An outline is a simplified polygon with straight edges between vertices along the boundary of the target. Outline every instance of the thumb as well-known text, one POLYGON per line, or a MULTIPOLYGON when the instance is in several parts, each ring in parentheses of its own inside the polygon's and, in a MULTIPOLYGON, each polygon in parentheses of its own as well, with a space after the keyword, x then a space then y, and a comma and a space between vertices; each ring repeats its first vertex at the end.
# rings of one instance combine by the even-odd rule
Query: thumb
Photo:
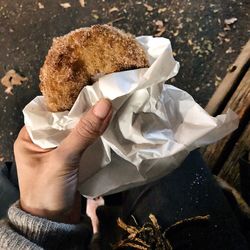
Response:
POLYGON ((63 141, 57 149, 59 151, 63 151, 61 152, 65 157, 69 156, 74 158, 80 156, 84 150, 98 138, 104 132, 108 125, 112 114, 112 106, 111 102, 107 99, 101 99, 85 114, 83 116, 80 120, 76 126, 71 132, 63 141))

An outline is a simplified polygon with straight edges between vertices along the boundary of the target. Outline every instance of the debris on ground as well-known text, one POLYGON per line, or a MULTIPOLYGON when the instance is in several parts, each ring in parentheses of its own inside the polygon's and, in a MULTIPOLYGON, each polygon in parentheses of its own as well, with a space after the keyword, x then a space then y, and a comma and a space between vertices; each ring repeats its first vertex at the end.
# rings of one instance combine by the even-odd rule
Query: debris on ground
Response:
POLYGON ((14 85, 21 85, 23 82, 28 80, 28 78, 27 77, 23 77, 17 73, 16 72, 13 68, 6 73, 4 77, 1 78, 1 83, 5 88, 6 86, 5 93, 12 95, 13 95, 12 90, 14 85))
POLYGON ((81 7, 85 7, 85 3, 86 5, 85 0, 79 0, 79 2, 81 6, 81 7))
POLYGON ((235 23, 238 19, 234 17, 233 17, 229 19, 225 19, 224 22, 226 25, 230 25, 235 23))
POLYGON ((66 9, 71 7, 71 4, 67 2, 63 3, 60 3, 60 6, 66 9))
POLYGON ((120 11, 119 10, 117 7, 113 7, 109 9, 109 13, 120 11))
POLYGON ((91 13, 91 15, 94 19, 98 20, 99 18, 99 16, 95 13, 91 13))
POLYGON ((215 87, 219 86, 220 82, 221 84, 222 78, 216 75, 215 76, 215 87))
POLYGON ((156 32, 155 36, 160 36, 166 31, 166 27, 165 29, 164 24, 162 20, 157 20, 156 19, 155 24, 157 27, 157 34, 156 32))
POLYGON ((163 8, 159 8, 158 11, 159 14, 163 13, 168 9, 165 7, 163 8))
POLYGON ((127 232, 127 238, 124 239, 118 242, 117 244, 113 245, 113 249, 121 249, 125 247, 129 247, 133 249, 148 250, 148 249, 163 250, 161 249, 169 250, 173 250, 173 247, 169 239, 168 234, 173 231, 178 230, 179 226, 187 225, 195 223, 207 223, 210 217, 209 215, 201 216, 197 216, 182 220, 178 221, 174 224, 164 230, 160 226, 156 218, 152 213, 149 216, 150 221, 145 223, 141 228, 138 224, 133 215, 132 217, 137 225, 135 226, 128 225, 119 218, 118 217, 117 223, 120 228, 127 232))
POLYGON ((233 17, 229 19, 225 19, 224 22, 225 25, 224 30, 227 31, 231 30, 231 29, 230 25, 235 24, 233 23, 237 22, 238 19, 234 17, 233 17))
POLYGON ((150 12, 154 10, 154 8, 150 5, 145 3, 144 6, 147 10, 148 11, 150 12))
POLYGON ((38 5, 39 9, 44 9, 45 7, 42 3, 38 2, 38 5))
POLYGON ((229 47, 226 51, 225 53, 227 54, 235 52, 236 51, 231 48, 233 47, 229 47))

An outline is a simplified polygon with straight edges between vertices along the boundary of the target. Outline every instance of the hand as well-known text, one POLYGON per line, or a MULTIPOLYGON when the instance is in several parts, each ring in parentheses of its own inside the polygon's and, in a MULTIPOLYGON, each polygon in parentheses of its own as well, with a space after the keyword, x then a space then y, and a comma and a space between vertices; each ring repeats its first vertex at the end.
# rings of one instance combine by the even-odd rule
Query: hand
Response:
POLYGON ((84 115, 76 126, 57 148, 51 149, 43 149, 36 145, 32 142, 25 127, 22 128, 14 145, 14 152, 16 161, 20 193, 20 205, 23 210, 35 216, 45 217, 49 219, 66 223, 78 223, 80 219, 80 196, 77 192, 78 172, 79 162, 82 154, 90 144, 91 144, 104 132, 108 125, 112 114, 112 106, 110 101, 106 99, 102 99, 84 115))

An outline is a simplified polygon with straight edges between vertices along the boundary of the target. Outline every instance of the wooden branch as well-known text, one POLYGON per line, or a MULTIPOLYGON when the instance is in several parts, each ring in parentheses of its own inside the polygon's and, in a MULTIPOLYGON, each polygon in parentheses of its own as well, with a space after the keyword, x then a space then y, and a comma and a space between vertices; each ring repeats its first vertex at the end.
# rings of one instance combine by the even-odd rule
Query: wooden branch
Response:
POLYGON ((247 44, 244 46, 242 51, 234 63, 229 69, 228 73, 220 84, 216 91, 208 103, 205 109, 208 113, 212 115, 216 115, 220 113, 224 109, 225 105, 227 102, 231 97, 234 91, 237 87, 248 68, 250 63, 250 39, 247 44))
MULTIPOLYGON (((222 169, 219 174, 220 177, 225 180, 239 191, 240 189, 241 191, 240 184, 240 170, 239 159, 243 154, 246 151, 250 151, 250 124, 248 124, 248 125, 237 142, 232 153, 230 154, 228 158, 224 164, 222 169)), ((250 182, 250 180, 247 181, 250 182)), ((247 191, 250 192, 250 190, 247 191)))
MULTIPOLYGON (((232 152, 234 145, 239 139, 245 128, 249 122, 250 110, 250 69, 244 77, 240 83, 240 84, 227 104, 224 110, 224 113, 229 107, 238 114, 240 119, 240 123, 239 127, 236 131, 219 141, 218 143, 210 145, 207 147, 203 155, 206 161, 210 168, 212 168, 214 173, 217 174, 223 166, 232 152)), ((243 145, 244 140, 250 145, 248 142, 248 137, 245 135, 240 143, 243 145)), ((238 148, 234 154, 239 154, 239 150, 238 148)), ((235 164, 235 160, 233 163, 235 164)))

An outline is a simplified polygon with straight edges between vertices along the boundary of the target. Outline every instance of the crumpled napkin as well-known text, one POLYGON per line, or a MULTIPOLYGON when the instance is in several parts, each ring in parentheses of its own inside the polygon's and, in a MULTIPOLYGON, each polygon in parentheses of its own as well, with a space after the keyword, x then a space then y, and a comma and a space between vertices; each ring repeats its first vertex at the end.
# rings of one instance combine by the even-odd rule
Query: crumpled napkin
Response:
POLYGON ((87 86, 82 90, 70 111, 52 113, 47 110, 42 96, 38 96, 23 109, 25 124, 33 142, 43 148, 56 147, 69 133, 84 112, 101 98, 108 98, 112 101, 114 112, 110 125, 102 136, 83 153, 80 163, 79 180, 79 190, 85 197, 94 197, 114 193, 158 179, 178 167, 192 149, 215 142, 231 132, 238 127, 238 119, 236 114, 230 110, 226 114, 220 115, 215 118, 210 116, 205 110, 200 107, 188 93, 173 86, 163 83, 177 74, 179 69, 179 63, 173 59, 170 40, 163 38, 154 38, 150 36, 141 36, 136 39, 141 43, 147 53, 150 64, 149 68, 124 71, 110 74, 101 77, 91 86, 87 86))

